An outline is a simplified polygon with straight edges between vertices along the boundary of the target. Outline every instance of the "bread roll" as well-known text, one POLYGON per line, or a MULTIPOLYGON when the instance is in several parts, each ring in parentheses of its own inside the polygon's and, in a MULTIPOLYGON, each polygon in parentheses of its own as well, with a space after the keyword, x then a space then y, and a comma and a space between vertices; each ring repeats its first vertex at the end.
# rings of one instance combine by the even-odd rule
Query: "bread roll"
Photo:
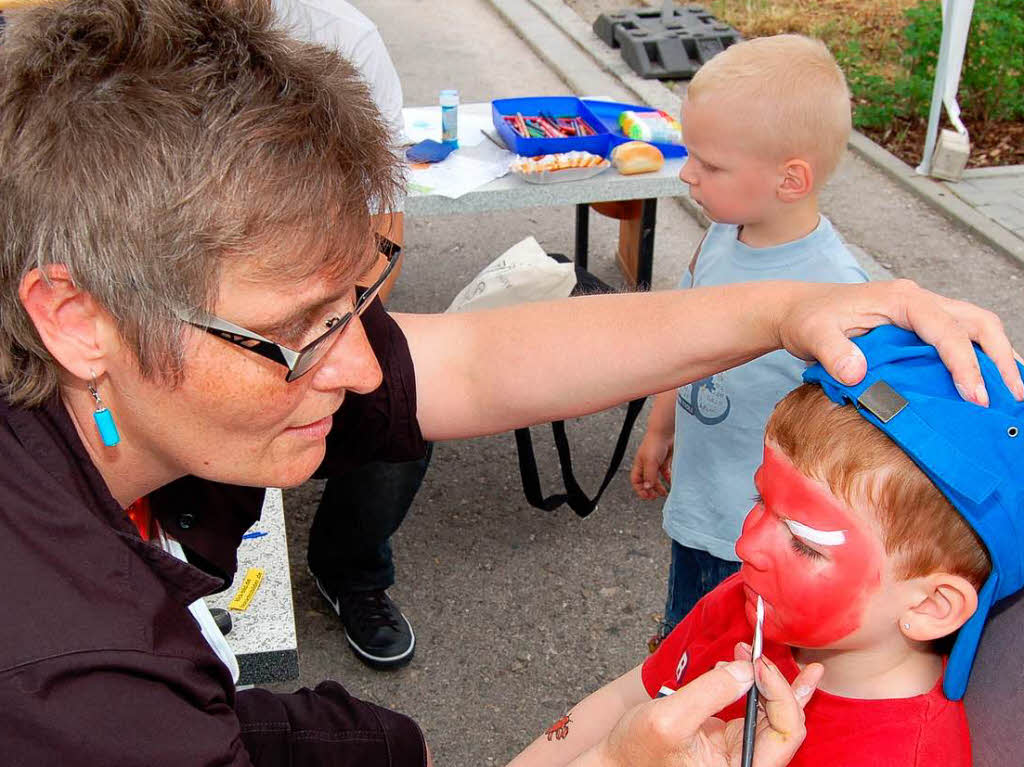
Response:
POLYGON ((664 165, 664 158, 660 150, 656 147, 648 143, 640 141, 629 141, 614 148, 611 155, 612 162, 622 175, 629 175, 657 171, 664 165))

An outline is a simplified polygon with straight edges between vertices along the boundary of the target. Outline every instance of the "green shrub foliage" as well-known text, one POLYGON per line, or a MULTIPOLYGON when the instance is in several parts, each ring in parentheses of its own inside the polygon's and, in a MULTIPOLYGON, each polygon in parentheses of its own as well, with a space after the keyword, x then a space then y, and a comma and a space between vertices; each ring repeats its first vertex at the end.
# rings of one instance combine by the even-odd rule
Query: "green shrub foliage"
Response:
MULTIPOLYGON (((860 128, 885 128, 900 120, 926 118, 929 111, 942 30, 942 12, 939 0, 926 0, 906 12, 907 25, 904 29, 900 72, 894 76, 883 73, 867 56, 857 41, 852 42, 836 53, 847 74, 854 101, 854 124, 860 128)), ((996 121, 1024 119, 1024 0, 976 0, 964 60, 958 98, 966 123, 975 125, 996 121)))

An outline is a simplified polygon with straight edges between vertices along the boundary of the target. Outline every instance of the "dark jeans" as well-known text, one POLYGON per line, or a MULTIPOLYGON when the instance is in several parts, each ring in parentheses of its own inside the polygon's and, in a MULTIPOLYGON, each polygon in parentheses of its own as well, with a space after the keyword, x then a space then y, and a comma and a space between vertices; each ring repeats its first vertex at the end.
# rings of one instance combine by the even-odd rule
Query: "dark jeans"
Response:
POLYGON ((732 561, 720 559, 703 550, 683 546, 672 540, 671 563, 665 612, 663 623, 663 633, 667 634, 689 613, 700 599, 712 590, 725 579, 739 570, 740 563, 732 561))
POLYGON ((328 479, 322 498, 311 527, 308 550, 308 563, 311 570, 320 580, 343 592, 386 589, 394 583, 395 575, 390 538, 403 521, 426 473, 433 447, 429 442, 423 459, 400 463, 372 462, 346 474, 328 479))

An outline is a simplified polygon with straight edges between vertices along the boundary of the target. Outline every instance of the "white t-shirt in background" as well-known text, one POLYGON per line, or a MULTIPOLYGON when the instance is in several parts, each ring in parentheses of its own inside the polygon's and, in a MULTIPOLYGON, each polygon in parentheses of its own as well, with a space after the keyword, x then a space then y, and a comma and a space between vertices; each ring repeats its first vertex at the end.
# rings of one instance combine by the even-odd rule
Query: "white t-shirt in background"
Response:
POLYGON ((403 123, 402 114, 403 98, 400 79, 376 25, 362 13, 344 0, 272 0, 273 8, 286 27, 298 38, 336 50, 353 64, 362 74, 370 88, 373 99, 390 127, 394 145, 399 147, 403 142, 403 123))

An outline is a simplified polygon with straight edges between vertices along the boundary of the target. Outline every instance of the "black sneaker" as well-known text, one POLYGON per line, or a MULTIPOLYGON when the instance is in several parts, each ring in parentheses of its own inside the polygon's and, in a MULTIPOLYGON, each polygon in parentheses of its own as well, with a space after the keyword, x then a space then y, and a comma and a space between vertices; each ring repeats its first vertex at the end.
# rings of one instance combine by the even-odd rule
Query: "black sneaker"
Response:
POLYGON ((334 592, 314 576, 317 587, 339 616, 345 628, 346 638, 357 657, 368 666, 381 669, 399 668, 412 660, 415 648, 415 636, 410 623, 384 590, 340 593, 334 592))

